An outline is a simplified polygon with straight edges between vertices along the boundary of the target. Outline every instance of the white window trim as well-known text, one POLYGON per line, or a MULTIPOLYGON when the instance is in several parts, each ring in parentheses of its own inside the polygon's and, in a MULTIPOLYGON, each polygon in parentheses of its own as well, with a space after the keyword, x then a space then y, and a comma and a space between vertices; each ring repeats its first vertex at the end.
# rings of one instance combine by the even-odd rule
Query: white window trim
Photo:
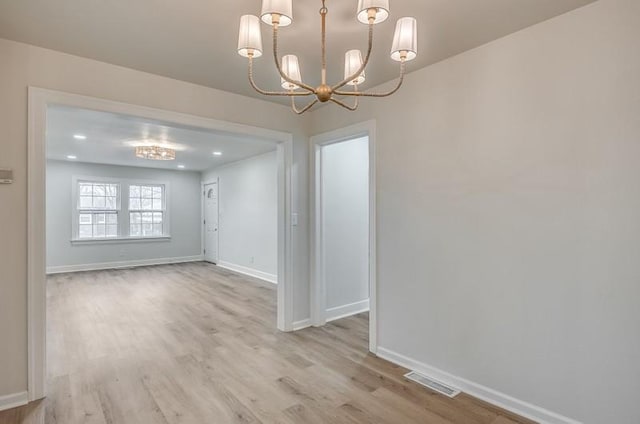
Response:
POLYGON ((72 226, 71 243, 76 244, 93 244, 152 241, 166 241, 171 239, 170 224, 170 183, 167 181, 104 177, 92 176, 72 176, 72 194, 71 198, 72 204, 72 226), (78 203, 78 184, 81 182, 115 183, 119 185, 119 189, 117 202, 118 222, 118 237, 91 238, 79 238, 79 215, 80 211, 78 203), (132 185, 159 185, 164 186, 163 207, 163 234, 160 236, 149 236, 145 237, 137 236, 130 236, 129 195, 129 187, 132 185))
POLYGON ((84 245, 111 244, 134 243, 162 242, 170 241, 172 236, 159 236, 137 237, 128 237, 123 237, 98 238, 94 239, 85 238, 79 239, 72 239, 71 242, 74 245, 84 245))

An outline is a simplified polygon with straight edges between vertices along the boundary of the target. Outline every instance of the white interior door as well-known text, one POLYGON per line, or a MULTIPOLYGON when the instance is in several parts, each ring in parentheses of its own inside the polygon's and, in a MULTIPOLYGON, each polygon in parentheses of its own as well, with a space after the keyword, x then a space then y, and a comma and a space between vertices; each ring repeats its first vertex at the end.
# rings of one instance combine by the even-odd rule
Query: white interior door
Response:
POLYGON ((204 185, 204 250, 205 248, 204 257, 207 262, 218 263, 218 234, 219 236, 218 225, 219 216, 218 207, 218 182, 204 185))

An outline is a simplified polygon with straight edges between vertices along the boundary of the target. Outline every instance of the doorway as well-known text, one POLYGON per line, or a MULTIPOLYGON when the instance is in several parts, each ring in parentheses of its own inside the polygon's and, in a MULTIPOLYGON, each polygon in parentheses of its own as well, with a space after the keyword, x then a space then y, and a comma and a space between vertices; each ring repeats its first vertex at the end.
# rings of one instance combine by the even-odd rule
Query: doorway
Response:
POLYGON ((376 353, 376 320, 375 175, 375 122, 364 123, 312 137, 311 141, 312 149, 312 239, 311 243, 312 257, 312 320, 314 326, 323 326, 328 322, 369 311, 369 351, 376 353))
POLYGON ((219 215, 218 206, 218 181, 206 184, 205 183, 203 192, 204 198, 204 218, 203 223, 205 231, 204 232, 204 259, 209 262, 216 264, 218 263, 218 256, 219 234, 218 227, 219 215))
POLYGON ((47 326, 46 303, 46 201, 47 124, 49 107, 58 106, 123 115, 163 122, 183 128, 193 128, 267 140, 276 144, 277 168, 277 233, 278 269, 277 302, 277 328, 282 331, 293 331, 293 289, 292 285, 293 265, 292 234, 292 189, 293 139, 291 134, 277 131, 148 107, 33 87, 29 87, 28 132, 28 234, 27 245, 28 267, 28 359, 28 401, 40 399, 46 395, 46 330, 47 326))

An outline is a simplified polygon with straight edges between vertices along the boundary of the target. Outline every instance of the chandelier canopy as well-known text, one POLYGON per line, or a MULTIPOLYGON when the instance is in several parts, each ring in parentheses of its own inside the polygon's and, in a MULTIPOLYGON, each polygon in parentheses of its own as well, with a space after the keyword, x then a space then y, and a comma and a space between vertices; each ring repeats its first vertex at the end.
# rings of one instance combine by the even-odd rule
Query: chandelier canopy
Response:
POLYGON ((322 52, 321 84, 315 88, 303 82, 298 59, 296 55, 286 55, 280 59, 278 53, 278 35, 280 27, 285 27, 293 23, 293 9, 292 0, 263 0, 261 17, 247 15, 241 16, 238 44, 238 54, 248 59, 249 69, 248 73, 250 85, 259 93, 268 96, 287 96, 291 98, 292 109, 298 114, 302 114, 318 103, 332 102, 351 111, 357 110, 359 97, 385 97, 394 94, 402 85, 405 73, 406 62, 413 60, 417 55, 417 20, 412 17, 401 17, 397 22, 390 55, 391 59, 400 63, 400 75, 396 86, 388 92, 380 93, 359 91, 358 86, 366 81, 365 71, 370 59, 373 43, 373 25, 384 22, 389 16, 389 0, 359 0, 356 12, 356 18, 360 22, 368 25, 368 48, 364 58, 360 50, 350 50, 345 53, 344 79, 333 85, 327 84, 326 41, 326 18, 328 11, 324 0, 319 11, 321 18, 321 40, 322 52), (261 34, 260 21, 272 26, 273 40, 273 55, 276 67, 280 75, 283 92, 263 90, 256 85, 253 75, 253 59, 260 57, 263 51, 261 34), (316 95, 314 99, 301 109, 296 108, 295 98, 316 95), (355 97, 353 106, 344 102, 342 97, 355 97), (352 91, 342 90, 345 85, 352 86, 352 91))
POLYGON ((142 146, 137 146, 135 149, 135 156, 139 158, 147 159, 152 160, 175 160, 176 156, 176 151, 170 148, 153 145, 146 145, 142 146))

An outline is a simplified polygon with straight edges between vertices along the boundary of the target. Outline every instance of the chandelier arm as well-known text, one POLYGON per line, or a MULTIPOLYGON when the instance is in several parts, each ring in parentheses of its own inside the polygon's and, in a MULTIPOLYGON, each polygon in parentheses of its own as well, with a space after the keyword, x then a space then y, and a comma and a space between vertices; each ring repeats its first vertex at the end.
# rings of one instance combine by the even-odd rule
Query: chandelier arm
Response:
POLYGON ((355 102, 353 106, 350 106, 340 100, 337 99, 333 97, 329 100, 331 101, 336 104, 337 104, 342 107, 351 111, 354 111, 358 108, 359 104, 359 97, 355 97, 355 102))
POLYGON ((278 35, 278 25, 274 23, 273 28, 273 55, 276 67, 282 79, 301 88, 311 92, 310 94, 316 92, 314 88, 306 84, 301 81, 297 81, 290 78, 284 73, 281 67, 280 61, 278 58, 278 41, 277 43, 278 35))
POLYGON ((366 55, 364 61, 359 69, 355 73, 351 75, 332 87, 332 90, 335 91, 341 88, 348 83, 358 78, 362 73, 368 65, 372 50, 373 42, 373 26, 374 28, 373 20, 370 19, 368 27, 369 27, 368 34, 368 47, 366 55))
POLYGON ((336 90, 333 94, 344 96, 371 97, 386 97, 392 95, 398 91, 402 85, 404 80, 406 64, 405 60, 403 59, 400 66, 400 76, 397 84, 395 88, 390 91, 384 93, 366 92, 349 92, 336 90))
POLYGON ((288 96, 292 98, 299 96, 308 96, 314 94, 311 92, 294 92, 296 91, 281 92, 267 91, 262 89, 257 86, 254 80, 253 75, 253 56, 249 55, 249 69, 248 74, 250 83, 253 89, 259 93, 263 95, 270 96, 288 96))
POLYGON ((301 115, 315 105, 318 101, 316 98, 300 110, 296 109, 295 98, 291 96, 291 105, 292 109, 296 114, 301 115))

